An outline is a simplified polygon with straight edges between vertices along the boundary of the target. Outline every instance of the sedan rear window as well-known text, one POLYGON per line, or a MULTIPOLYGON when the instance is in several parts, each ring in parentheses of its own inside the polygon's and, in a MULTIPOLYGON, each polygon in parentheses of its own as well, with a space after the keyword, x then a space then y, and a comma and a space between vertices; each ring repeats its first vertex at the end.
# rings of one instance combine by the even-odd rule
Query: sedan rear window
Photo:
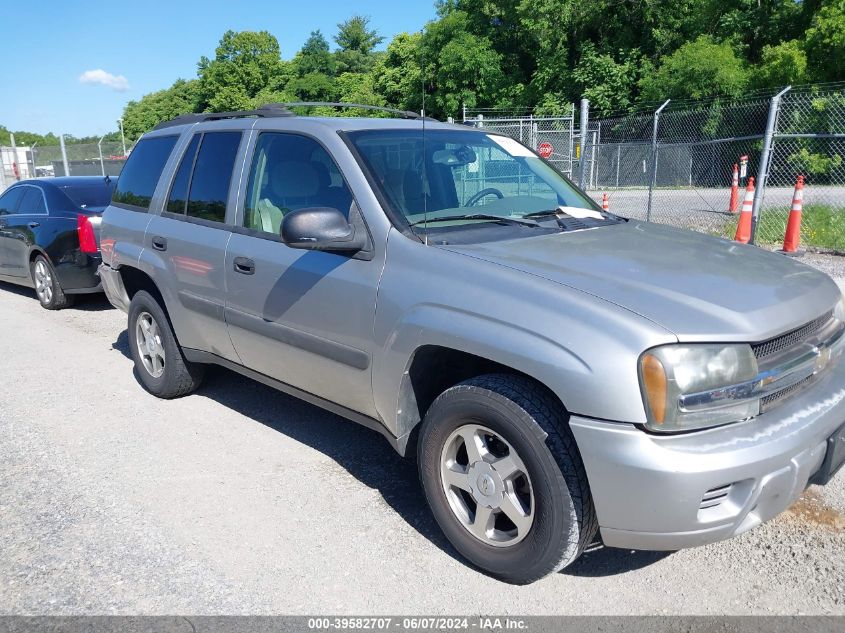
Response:
POLYGON ((91 208, 104 207, 108 205, 111 199, 114 188, 114 180, 107 183, 104 178, 102 185, 68 186, 61 189, 66 195, 75 205, 84 209, 91 208))

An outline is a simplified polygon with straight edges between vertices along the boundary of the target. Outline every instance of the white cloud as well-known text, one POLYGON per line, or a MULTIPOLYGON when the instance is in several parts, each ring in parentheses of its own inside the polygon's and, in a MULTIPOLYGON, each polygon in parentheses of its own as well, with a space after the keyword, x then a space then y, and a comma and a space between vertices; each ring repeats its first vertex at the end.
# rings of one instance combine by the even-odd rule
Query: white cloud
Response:
POLYGON ((129 89, 129 84, 127 79, 122 75, 114 75, 102 69, 95 69, 86 71, 79 76, 79 82, 83 84, 96 85, 102 85, 113 89, 118 92, 123 92, 129 89))

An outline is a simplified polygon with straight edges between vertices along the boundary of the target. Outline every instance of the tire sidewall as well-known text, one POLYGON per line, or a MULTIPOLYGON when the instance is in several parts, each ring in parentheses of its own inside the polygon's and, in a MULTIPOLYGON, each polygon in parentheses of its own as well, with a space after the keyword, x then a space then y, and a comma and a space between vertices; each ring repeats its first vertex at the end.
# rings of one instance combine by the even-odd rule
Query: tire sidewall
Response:
POLYGON ((52 294, 50 302, 45 303, 36 291, 36 296, 39 302, 44 308, 49 310, 54 309, 57 304, 60 295, 62 291, 58 284, 55 270, 49 261, 42 255, 38 255, 32 262, 30 267, 31 277, 34 289, 36 285, 35 276, 36 265, 42 261, 50 273, 52 294))
POLYGON ((560 468, 545 443, 546 434, 528 412, 507 398, 478 387, 460 387, 446 392, 431 406, 420 434, 419 453, 419 467, 422 484, 431 509, 447 537, 460 553, 474 564, 509 582, 526 582, 541 574, 551 558, 564 559, 576 556, 579 526, 569 490, 560 468), (440 469, 441 454, 445 441, 456 428, 468 423, 480 424, 499 434, 516 450, 527 469, 534 495, 534 522, 527 536, 521 542, 509 547, 497 547, 486 544, 474 537, 456 518, 443 491, 440 469))
POLYGON ((173 370, 173 363, 171 359, 175 359, 177 354, 181 353, 173 335, 169 321, 163 310, 155 299, 145 291, 138 291, 132 298, 128 315, 128 336, 130 347, 130 353, 135 365, 135 370, 141 383, 148 392, 155 394, 160 393, 170 381, 173 370), (137 324, 138 316, 143 312, 147 312, 155 319, 165 351, 165 366, 162 375, 158 377, 152 376, 144 366, 139 354, 137 342, 137 324))

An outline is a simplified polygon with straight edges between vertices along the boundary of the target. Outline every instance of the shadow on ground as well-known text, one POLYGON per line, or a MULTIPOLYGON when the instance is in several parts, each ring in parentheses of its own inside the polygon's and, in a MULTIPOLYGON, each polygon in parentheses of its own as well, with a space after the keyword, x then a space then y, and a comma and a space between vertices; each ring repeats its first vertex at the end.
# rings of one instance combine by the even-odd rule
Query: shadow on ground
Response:
MULTIPOLYGON (((103 293, 74 295, 74 304, 68 308, 64 308, 68 310, 93 311, 100 311, 114 309, 105 297, 103 293)), ((7 282, 0 281, 0 293, 9 293, 30 298, 37 303, 38 299, 34 289, 28 287, 7 282)))
MULTIPOLYGON (((210 366, 203 385, 194 395, 212 399, 222 405, 316 450, 330 458, 364 485, 379 492, 386 503, 420 534, 453 558, 465 564, 464 560, 444 537, 429 510, 420 485, 414 460, 401 458, 380 434, 229 370, 210 366)), ((645 567, 666 557, 667 552, 635 552, 603 547, 598 545, 561 573, 568 575, 590 577, 617 575, 645 567)), ((130 359, 128 336, 124 329, 118 336, 112 347, 130 359)))

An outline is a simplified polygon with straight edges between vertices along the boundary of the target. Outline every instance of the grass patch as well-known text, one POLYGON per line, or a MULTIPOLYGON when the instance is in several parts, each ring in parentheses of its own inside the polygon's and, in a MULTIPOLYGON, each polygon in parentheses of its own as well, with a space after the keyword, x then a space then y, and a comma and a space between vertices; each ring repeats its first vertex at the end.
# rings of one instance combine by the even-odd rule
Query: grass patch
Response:
MULTIPOLYGON (((810 204, 805 207, 802 214, 801 233, 801 243, 806 247, 812 247, 845 251, 845 209, 822 204, 810 204)), ((779 209, 764 209, 759 219, 758 228, 758 241, 762 243, 777 244, 782 242, 786 227, 789 211, 786 207, 779 209)))
MULTIPOLYGON (((845 208, 822 204, 809 204, 804 207, 802 215, 801 234, 801 246, 845 252, 845 208)), ((775 245, 782 244, 786 228, 789 211, 788 207, 764 208, 758 220, 757 242, 761 244, 775 245)), ((735 235, 738 217, 728 222, 725 228, 725 235, 730 238, 735 235)))

